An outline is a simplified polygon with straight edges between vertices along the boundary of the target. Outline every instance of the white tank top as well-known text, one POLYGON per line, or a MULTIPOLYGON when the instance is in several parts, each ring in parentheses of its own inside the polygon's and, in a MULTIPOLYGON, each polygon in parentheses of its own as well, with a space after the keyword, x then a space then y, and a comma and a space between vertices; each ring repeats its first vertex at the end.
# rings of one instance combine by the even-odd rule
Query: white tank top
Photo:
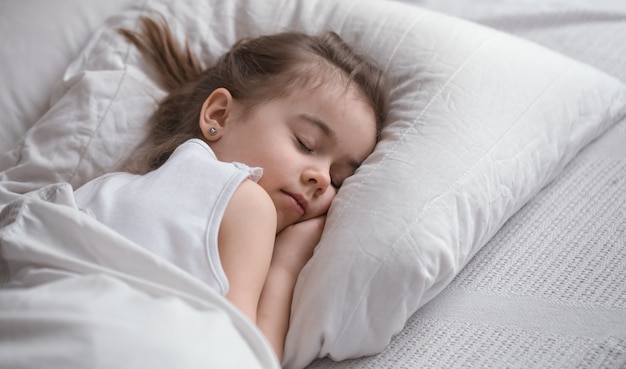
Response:
POLYGON ((144 175, 124 173, 113 173, 102 176, 89 182, 74 192, 79 207, 90 210, 97 219, 131 240, 164 258, 213 287, 224 296, 230 287, 219 258, 218 247, 218 232, 226 207, 237 188, 247 178, 257 182, 262 174, 261 168, 252 168, 240 163, 227 163, 218 161, 212 149, 202 140, 192 139, 180 145, 161 167, 144 175))

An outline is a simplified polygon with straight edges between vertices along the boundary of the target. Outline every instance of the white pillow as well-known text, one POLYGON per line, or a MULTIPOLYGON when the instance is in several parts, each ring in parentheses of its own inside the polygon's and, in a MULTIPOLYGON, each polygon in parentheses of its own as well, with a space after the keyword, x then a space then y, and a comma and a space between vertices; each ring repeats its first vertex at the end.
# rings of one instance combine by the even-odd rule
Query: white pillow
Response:
POLYGON ((392 112, 375 151, 353 177, 344 184, 329 212, 327 229, 313 257, 300 276, 293 301, 292 318, 285 349, 285 366, 301 368, 317 357, 328 355, 337 360, 380 352, 413 312, 440 292, 512 214, 560 171, 576 152, 614 123, 625 112, 626 86, 596 70, 514 37, 448 16, 392 2, 349 0, 252 1, 191 0, 184 2, 149 0, 109 21, 65 74, 66 92, 39 123, 29 131, 23 148, 0 159, 0 205, 20 193, 52 182, 69 181, 74 187, 115 168, 145 135, 146 121, 162 94, 147 63, 114 30, 120 26, 135 28, 138 17, 156 10, 164 14, 179 37, 188 37, 192 48, 210 63, 240 37, 296 29, 314 33, 333 29, 356 48, 374 57, 394 81, 392 112))
POLYGON ((382 55, 377 39, 369 46, 376 57, 386 63, 388 72, 396 79, 392 115, 376 150, 359 170, 342 188, 329 213, 327 227, 313 257, 299 277, 292 306, 292 320, 285 349, 286 368, 301 368, 317 357, 330 356, 334 361, 380 353, 413 313, 443 290, 473 256, 527 200, 553 179, 579 150, 626 114, 626 86, 616 79, 588 66, 521 39, 465 21, 426 11, 378 3, 352 9, 351 18, 372 20, 372 24, 364 39, 384 34, 385 42, 393 45, 393 53, 382 55))
POLYGON ((0 79, 5 88, 0 89, 0 124, 2 131, 0 138, 0 155, 16 147, 19 140, 23 135, 50 107, 50 90, 60 79, 69 62, 76 57, 88 41, 93 31, 102 24, 107 17, 127 7, 131 0, 96 1, 80 0, 57 0, 53 1, 22 0, 18 1, 3 1, 0 7, 0 79))

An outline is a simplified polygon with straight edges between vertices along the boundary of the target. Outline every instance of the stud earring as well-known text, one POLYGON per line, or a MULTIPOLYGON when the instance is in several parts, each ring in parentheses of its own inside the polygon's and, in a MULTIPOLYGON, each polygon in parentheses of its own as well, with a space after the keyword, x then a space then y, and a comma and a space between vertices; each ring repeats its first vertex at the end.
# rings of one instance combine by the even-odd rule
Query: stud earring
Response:
POLYGON ((208 132, 210 134, 208 135, 214 136, 216 135, 218 131, 215 127, 211 127, 208 132))

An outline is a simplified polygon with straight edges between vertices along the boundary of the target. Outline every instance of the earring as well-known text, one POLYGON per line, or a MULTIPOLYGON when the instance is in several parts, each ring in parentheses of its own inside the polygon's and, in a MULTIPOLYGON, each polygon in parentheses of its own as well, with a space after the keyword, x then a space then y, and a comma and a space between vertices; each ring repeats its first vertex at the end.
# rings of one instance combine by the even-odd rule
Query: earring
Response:
POLYGON ((211 127, 208 132, 210 134, 208 135, 214 136, 216 135, 218 131, 217 130, 215 127, 211 127))

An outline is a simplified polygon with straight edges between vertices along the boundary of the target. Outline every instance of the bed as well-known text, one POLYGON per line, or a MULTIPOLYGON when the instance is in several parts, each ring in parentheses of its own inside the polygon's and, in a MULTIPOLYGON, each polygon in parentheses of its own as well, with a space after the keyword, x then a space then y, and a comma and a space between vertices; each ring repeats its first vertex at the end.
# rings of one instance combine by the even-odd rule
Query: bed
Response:
POLYGON ((292 29, 314 32, 331 29, 374 58, 393 77, 392 113, 375 152, 341 190, 329 214, 329 223, 315 254, 302 273, 296 287, 283 368, 626 368, 626 47, 626 5, 621 1, 461 1, 455 0, 355 1, 233 1, 191 0, 174 4, 157 0, 118 0, 104 3, 68 0, 60 2, 6 2, 0 5, 1 98, 2 134, 0 138, 0 278, 0 362, 2 367, 228 367, 280 367, 260 333, 236 309, 201 283, 103 226, 75 206, 71 190, 97 175, 115 170, 146 133, 145 121, 163 93, 139 55, 114 32, 118 26, 134 27, 139 16, 157 11, 166 16, 179 36, 187 38, 208 63, 241 36, 292 29))

